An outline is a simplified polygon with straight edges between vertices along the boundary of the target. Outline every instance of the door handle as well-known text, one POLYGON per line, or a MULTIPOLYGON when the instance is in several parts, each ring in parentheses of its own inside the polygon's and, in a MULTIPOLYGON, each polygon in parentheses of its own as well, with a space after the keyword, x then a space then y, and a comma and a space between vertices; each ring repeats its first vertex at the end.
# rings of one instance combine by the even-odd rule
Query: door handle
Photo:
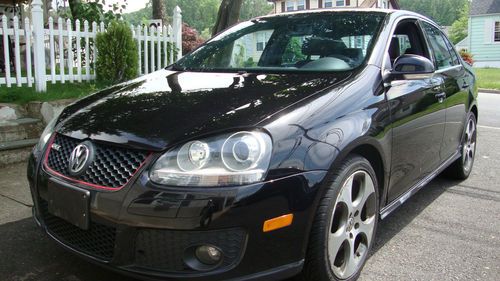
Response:
POLYGON ((446 96, 446 93, 442 92, 444 93, 439 93, 434 96, 438 99, 439 103, 441 103, 445 100, 446 96))
POLYGON ((466 82, 465 81, 462 85, 462 89, 466 89, 469 88, 469 84, 466 82))

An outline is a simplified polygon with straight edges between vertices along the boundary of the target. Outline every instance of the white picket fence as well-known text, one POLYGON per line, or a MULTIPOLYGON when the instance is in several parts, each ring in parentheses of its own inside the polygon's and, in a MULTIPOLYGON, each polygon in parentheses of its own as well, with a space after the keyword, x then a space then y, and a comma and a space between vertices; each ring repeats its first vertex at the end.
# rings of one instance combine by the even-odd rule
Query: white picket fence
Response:
MULTIPOLYGON (((14 85, 31 87, 35 85, 38 92, 45 92, 47 82, 56 83, 70 83, 94 80, 96 78, 94 66, 98 53, 94 43, 98 32, 105 32, 105 23, 83 21, 83 27, 78 19, 73 25, 71 20, 64 20, 60 17, 55 23, 52 17, 48 20, 48 28, 44 28, 41 0, 32 0, 32 20, 25 18, 21 28, 19 18, 14 17, 12 28, 8 26, 9 20, 5 15, 1 17, 0 34, 0 43, 3 48, 3 64, 0 76, 0 86, 10 87, 14 85)), ((173 12, 173 26, 153 27, 131 26, 134 38, 138 42, 139 65, 138 74, 146 74, 160 69, 172 63, 182 56, 182 18, 180 8, 176 7, 173 12)))

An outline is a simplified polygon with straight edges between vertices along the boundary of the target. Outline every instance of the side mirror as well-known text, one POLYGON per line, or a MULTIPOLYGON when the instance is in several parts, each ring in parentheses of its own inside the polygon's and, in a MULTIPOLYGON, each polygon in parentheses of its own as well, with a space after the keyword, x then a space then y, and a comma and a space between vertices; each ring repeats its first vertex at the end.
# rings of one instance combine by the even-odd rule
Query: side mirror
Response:
POLYGON ((410 80, 423 79, 430 78, 433 73, 435 72, 435 68, 432 62, 428 59, 422 56, 415 55, 409 54, 399 56, 394 62, 393 70, 385 72, 384 77, 384 86, 391 86, 392 81, 403 80, 410 80))
POLYGON ((428 59, 422 56, 407 54, 400 56, 395 60, 393 70, 392 72, 396 74, 429 74, 434 72, 435 70, 433 63, 428 59))

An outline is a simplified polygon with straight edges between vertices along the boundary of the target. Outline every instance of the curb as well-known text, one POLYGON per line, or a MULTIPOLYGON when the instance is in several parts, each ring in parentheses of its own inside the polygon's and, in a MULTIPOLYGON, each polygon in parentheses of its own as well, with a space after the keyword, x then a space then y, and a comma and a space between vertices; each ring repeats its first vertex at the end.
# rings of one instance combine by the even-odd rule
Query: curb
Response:
POLYGON ((479 88, 478 91, 480 92, 494 94, 500 94, 500 90, 492 89, 485 89, 479 88))

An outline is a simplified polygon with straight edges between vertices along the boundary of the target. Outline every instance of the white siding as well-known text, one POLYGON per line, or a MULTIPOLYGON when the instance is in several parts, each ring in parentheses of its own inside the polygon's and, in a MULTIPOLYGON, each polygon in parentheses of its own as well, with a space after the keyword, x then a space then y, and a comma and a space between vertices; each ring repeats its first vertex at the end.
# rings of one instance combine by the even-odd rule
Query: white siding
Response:
POLYGON ((319 5, 318 0, 310 0, 310 8, 313 9, 319 8, 318 5, 318 3, 319 5))
MULTIPOLYGON (((395 9, 394 8, 389 0, 376 0, 378 1, 373 1, 373 5, 369 8, 376 8, 378 7, 383 8, 385 3, 385 6, 391 9, 395 9)), ((372 0, 351 0, 349 5, 345 5, 348 7, 361 7, 365 2, 369 2, 372 0)), ((285 5, 285 11, 283 12, 286 12, 286 7, 287 7, 286 3, 287 1, 285 0, 281 1, 281 0, 275 2, 275 13, 282 13, 282 4, 284 1, 285 5)), ((324 8, 325 2, 327 0, 322 0, 323 5, 321 8, 319 5, 319 0, 310 0, 310 9, 324 8)), ((336 0, 332 0, 333 8, 337 7, 336 6, 336 0)), ((296 9, 296 4, 295 2, 294 8, 296 9)), ((291 1, 295 1, 296 2, 298 0, 289 0, 291 1)))

